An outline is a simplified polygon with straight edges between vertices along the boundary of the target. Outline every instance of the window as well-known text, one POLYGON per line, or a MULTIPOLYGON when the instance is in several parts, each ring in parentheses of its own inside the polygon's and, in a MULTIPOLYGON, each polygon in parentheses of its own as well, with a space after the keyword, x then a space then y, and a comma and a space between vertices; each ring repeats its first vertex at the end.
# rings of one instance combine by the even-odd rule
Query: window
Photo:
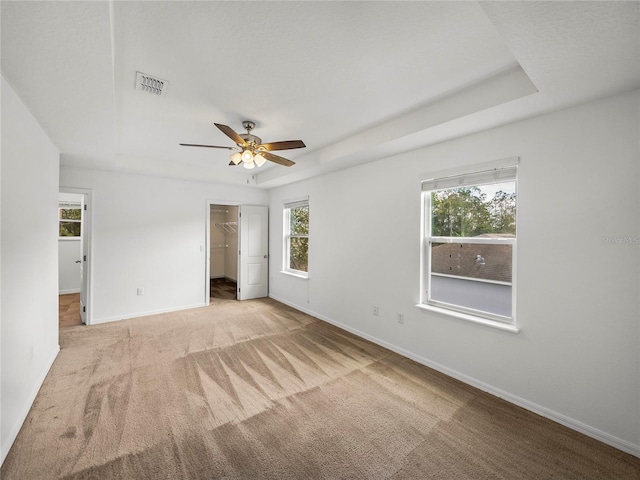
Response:
POLYGON ((284 260, 283 271, 306 277, 308 273, 309 220, 309 198, 290 202, 285 202, 284 207, 284 260))
POLYGON ((422 182, 424 221, 422 260, 422 291, 421 306, 434 307, 468 319, 515 325, 515 265, 516 241, 516 166, 510 166, 469 174, 429 179, 422 182))
POLYGON ((59 237, 81 237, 81 224, 82 210, 80 204, 60 204, 58 209, 59 213, 59 237))

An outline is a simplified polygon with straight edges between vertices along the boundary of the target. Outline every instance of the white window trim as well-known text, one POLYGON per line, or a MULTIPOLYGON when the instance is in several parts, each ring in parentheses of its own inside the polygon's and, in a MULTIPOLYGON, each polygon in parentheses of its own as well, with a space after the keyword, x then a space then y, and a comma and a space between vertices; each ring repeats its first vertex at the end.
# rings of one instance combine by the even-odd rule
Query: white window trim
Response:
POLYGON ((305 206, 309 207, 309 196, 283 201, 283 261, 281 273, 283 273, 297 278, 308 279, 309 275, 307 270, 307 272, 290 268, 288 264, 290 253, 290 238, 305 238, 309 239, 310 235, 290 235, 290 212, 291 208, 305 206))
MULTIPOLYGON (((430 188, 435 185, 437 189, 456 188, 451 183, 457 180, 452 177, 464 177, 475 178, 482 177, 484 172, 496 171, 495 179, 487 182, 481 180, 481 184, 492 183, 500 181, 501 171, 516 170, 519 162, 519 157, 507 158, 460 168, 445 170, 421 175, 422 214, 421 219, 420 303, 415 306, 422 310, 436 313, 477 324, 491 327, 513 333, 519 333, 520 329, 516 326, 517 244, 517 238, 503 238, 495 239, 467 237, 443 237, 431 236, 430 214, 431 208, 430 195, 424 193, 434 189, 425 187, 426 183, 430 188), (512 308, 511 317, 506 317, 459 306, 431 300, 428 297, 431 290, 430 259, 431 251, 429 247, 429 242, 442 243, 512 244, 512 308)), ((475 182, 459 184, 458 186, 479 185, 475 182)), ((516 226, 518 223, 519 209, 516 209, 516 226)), ((517 192, 517 172, 510 179, 515 179, 517 192)))
POLYGON ((425 311, 437 313, 449 317, 458 319, 476 324, 490 327, 512 333, 519 333, 520 329, 514 324, 506 323, 485 318, 445 308, 438 307, 434 305, 424 304, 421 303, 414 305, 418 308, 425 311))
POLYGON ((309 279, 308 273, 296 270, 290 269, 292 270, 281 270, 280 273, 293 277, 305 280, 309 279))

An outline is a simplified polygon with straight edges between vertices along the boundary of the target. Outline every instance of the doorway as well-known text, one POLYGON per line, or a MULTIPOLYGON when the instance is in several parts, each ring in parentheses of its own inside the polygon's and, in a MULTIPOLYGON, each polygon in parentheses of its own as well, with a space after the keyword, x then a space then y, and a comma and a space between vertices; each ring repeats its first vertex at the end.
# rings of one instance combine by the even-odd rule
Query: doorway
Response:
POLYGON ((207 200, 206 207, 206 220, 207 224, 205 245, 201 245, 201 251, 206 251, 205 304, 210 305, 213 298, 211 294, 212 281, 224 291, 226 296, 233 296, 233 284, 235 283, 235 300, 248 300, 268 296, 268 206, 243 205, 207 200))
POLYGON ((219 300, 237 300, 238 264, 238 205, 210 204, 209 211, 210 220, 209 225, 209 279, 210 301, 219 300))
POLYGON ((90 309, 91 223, 91 190, 65 187, 60 187, 59 191, 58 226, 59 231, 58 258, 59 286, 59 326, 65 326, 80 324, 90 324, 90 309))
POLYGON ((82 248, 82 214, 83 194, 59 193, 58 212, 58 275, 59 297, 59 327, 82 324, 80 312, 80 297, 82 278, 81 268, 82 248))

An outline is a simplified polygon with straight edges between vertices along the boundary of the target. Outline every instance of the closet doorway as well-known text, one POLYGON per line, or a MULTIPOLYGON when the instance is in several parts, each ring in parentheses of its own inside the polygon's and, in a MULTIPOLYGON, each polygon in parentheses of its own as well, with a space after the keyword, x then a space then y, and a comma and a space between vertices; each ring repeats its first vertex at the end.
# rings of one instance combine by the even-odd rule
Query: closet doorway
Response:
POLYGON ((238 205, 210 204, 209 241, 209 266, 210 302, 221 300, 237 300, 238 264, 238 205))

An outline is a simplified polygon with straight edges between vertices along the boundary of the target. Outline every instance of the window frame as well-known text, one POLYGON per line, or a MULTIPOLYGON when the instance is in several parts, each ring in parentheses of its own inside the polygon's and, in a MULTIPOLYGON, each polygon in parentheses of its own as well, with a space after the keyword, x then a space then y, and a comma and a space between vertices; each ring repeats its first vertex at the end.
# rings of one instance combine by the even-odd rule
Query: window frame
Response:
MULTIPOLYGON (((283 260, 282 273, 284 273, 298 277, 307 279, 309 275, 308 270, 309 240, 310 234, 291 234, 291 210, 295 208, 306 207, 309 209, 309 197, 305 197, 294 200, 285 201, 283 205, 283 260), (307 238, 307 271, 299 270, 291 267, 290 263, 291 243, 292 238, 307 238)), ((310 220, 307 225, 307 231, 310 231, 310 220)))
MULTIPOLYGON (((517 264, 517 231, 519 211, 518 204, 518 157, 482 164, 462 169, 451 170, 421 176, 421 203, 422 207, 421 224, 421 254, 420 289, 418 308, 493 327, 515 333, 519 332, 516 322, 517 264), (432 243, 510 245, 512 262, 511 267, 511 315, 507 317, 499 314, 476 309, 431 298, 432 286, 432 243), (432 192, 464 187, 482 186, 508 181, 515 181, 516 203, 516 234, 513 238, 487 237, 458 237, 436 236, 432 234, 432 192)), ((498 284, 509 284, 505 282, 469 278, 475 281, 498 284)), ((435 276, 448 276, 436 273, 435 276)))

